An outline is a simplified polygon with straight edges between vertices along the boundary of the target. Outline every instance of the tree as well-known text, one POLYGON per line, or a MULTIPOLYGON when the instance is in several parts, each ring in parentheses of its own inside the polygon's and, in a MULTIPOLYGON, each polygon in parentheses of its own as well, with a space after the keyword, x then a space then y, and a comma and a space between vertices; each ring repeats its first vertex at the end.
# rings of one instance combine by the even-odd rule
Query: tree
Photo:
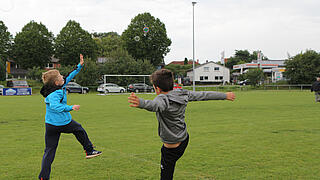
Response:
POLYGON ((30 69, 28 69, 27 77, 30 79, 38 80, 41 81, 42 75, 42 73, 46 71, 46 70, 43 69, 38 67, 34 67, 30 69))
POLYGON ((192 64, 184 65, 174 64, 169 65, 165 66, 166 69, 168 69, 173 72, 175 76, 186 77, 187 73, 188 70, 192 68, 192 64))
MULTIPOLYGON (((250 52, 247 50, 235 50, 235 55, 227 59, 226 66, 227 67, 231 69, 232 69, 234 65, 245 63, 249 63, 253 61, 253 60, 257 60, 257 55, 258 51, 254 51, 251 55, 250 52)), ((263 56, 262 60, 267 60, 268 58, 264 56, 263 56)))
POLYGON ((251 84, 251 85, 255 86, 261 82, 263 80, 264 76, 263 70, 259 68, 254 68, 256 69, 249 69, 249 70, 245 75, 246 79, 248 79, 251 84))
MULTIPOLYGON (((105 63, 99 67, 99 71, 101 76, 105 74, 111 74, 120 75, 118 74, 127 75, 133 74, 138 75, 148 75, 152 73, 155 69, 151 63, 147 60, 144 61, 140 60, 136 60, 130 55, 129 55, 127 51, 121 48, 118 48, 110 53, 110 60, 105 63)), ((108 77, 108 82, 113 82, 120 85, 127 85, 131 83, 139 82, 139 79, 132 77, 123 77, 119 78, 115 77, 108 77)))
POLYGON ((97 55, 101 57, 109 57, 111 52, 119 48, 123 48, 123 42, 119 35, 115 33, 110 33, 109 35, 101 37, 102 38, 94 38, 95 41, 97 45, 97 55))
POLYGON ((84 66, 80 72, 76 77, 76 82, 84 86, 92 85, 96 85, 97 83, 98 78, 99 80, 100 75, 98 71, 98 67, 96 63, 90 59, 86 59, 85 61, 85 65, 84 66))
POLYGON ((3 22, 4 21, 0 21, 0 59, 4 60, 5 62, 8 59, 10 50, 12 45, 12 35, 8 32, 7 28, 3 22))
POLYGON ((159 64, 163 62, 165 55, 171 50, 168 48, 171 44, 171 40, 167 36, 166 27, 165 29, 165 24, 161 22, 158 18, 153 17, 150 13, 142 13, 144 14, 139 14, 131 20, 131 22, 126 30, 122 33, 121 37, 124 42, 124 46, 132 57, 136 60, 140 59, 145 60, 149 60, 154 66, 158 66, 159 64))
POLYGON ((86 57, 88 58, 96 59, 97 47, 96 43, 94 41, 89 33, 81 28, 80 24, 74 21, 70 20, 66 25, 66 26, 62 28, 55 41, 55 56, 61 60, 59 62, 63 65, 73 65, 78 63, 79 59, 79 54, 83 54, 85 58, 86 57))
POLYGON ((320 54, 312 50, 308 50, 304 53, 302 53, 295 56, 285 61, 286 69, 284 73, 285 77, 288 79, 290 84, 307 84, 311 83, 315 81, 315 77, 319 75, 320 71, 320 54))
POLYGON ((103 32, 99 33, 95 32, 91 35, 95 38, 101 38, 111 36, 118 36, 120 35, 116 32, 106 32, 108 33, 103 32))
POLYGON ((12 49, 12 53, 13 57, 17 64, 18 64, 23 68, 31 68, 35 66, 38 67, 44 67, 50 60, 53 54, 53 34, 41 23, 39 24, 33 21, 31 21, 22 28, 22 31, 17 34, 14 39, 14 43, 12 49))
POLYGON ((6 67, 3 60, 0 58, 0 81, 5 81, 6 79, 6 70, 5 69, 6 67))

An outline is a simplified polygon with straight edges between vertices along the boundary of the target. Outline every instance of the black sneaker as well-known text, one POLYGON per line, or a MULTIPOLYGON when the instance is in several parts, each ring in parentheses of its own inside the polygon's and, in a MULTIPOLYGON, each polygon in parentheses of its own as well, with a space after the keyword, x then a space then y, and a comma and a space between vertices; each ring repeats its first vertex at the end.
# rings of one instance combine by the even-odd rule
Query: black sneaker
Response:
POLYGON ((90 152, 86 152, 86 159, 89 159, 100 155, 103 153, 100 151, 94 150, 90 152))

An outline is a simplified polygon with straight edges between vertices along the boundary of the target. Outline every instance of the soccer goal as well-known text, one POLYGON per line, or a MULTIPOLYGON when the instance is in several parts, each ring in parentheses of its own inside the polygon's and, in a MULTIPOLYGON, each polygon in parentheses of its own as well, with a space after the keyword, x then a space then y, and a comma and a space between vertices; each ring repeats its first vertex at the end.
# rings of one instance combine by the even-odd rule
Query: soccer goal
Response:
POLYGON ((107 75, 103 75, 103 83, 106 87, 102 89, 105 94, 111 92, 123 92, 127 91, 132 92, 154 92, 153 88, 145 83, 149 81, 149 76, 151 75, 121 75, 109 74, 105 74, 107 75), (125 90, 122 90, 124 89, 120 87, 116 88, 112 88, 112 86, 117 85, 119 85, 124 86, 125 90), (127 86, 131 83, 131 87, 127 86), (109 88, 106 86, 110 86, 110 88, 109 88))

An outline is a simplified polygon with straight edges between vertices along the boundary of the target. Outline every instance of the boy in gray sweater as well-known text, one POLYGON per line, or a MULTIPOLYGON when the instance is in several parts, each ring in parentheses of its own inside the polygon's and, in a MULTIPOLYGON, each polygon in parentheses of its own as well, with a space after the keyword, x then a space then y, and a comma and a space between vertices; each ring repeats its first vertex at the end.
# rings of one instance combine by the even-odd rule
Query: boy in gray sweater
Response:
POLYGON ((155 71, 150 77, 150 80, 158 96, 153 100, 146 100, 139 98, 133 93, 128 97, 131 108, 132 107, 136 107, 150 111, 155 112, 158 120, 158 133, 163 143, 161 150, 161 180, 169 180, 173 179, 174 170, 176 162, 183 154, 188 144, 189 138, 185 121, 185 110, 188 102, 191 101, 220 100, 228 100, 233 101, 235 97, 234 93, 230 92, 225 93, 215 92, 195 92, 181 89, 173 90, 174 83, 172 71, 165 69, 155 71))

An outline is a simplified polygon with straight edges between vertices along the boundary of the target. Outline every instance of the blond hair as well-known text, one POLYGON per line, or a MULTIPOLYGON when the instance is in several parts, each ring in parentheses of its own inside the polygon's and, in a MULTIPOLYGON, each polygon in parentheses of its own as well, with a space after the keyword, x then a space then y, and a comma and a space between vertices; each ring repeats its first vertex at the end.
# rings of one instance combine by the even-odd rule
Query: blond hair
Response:
POLYGON ((50 70, 46 72, 42 73, 42 80, 44 84, 54 84, 56 80, 57 82, 58 78, 59 74, 60 76, 60 72, 58 70, 54 69, 55 70, 50 70))

